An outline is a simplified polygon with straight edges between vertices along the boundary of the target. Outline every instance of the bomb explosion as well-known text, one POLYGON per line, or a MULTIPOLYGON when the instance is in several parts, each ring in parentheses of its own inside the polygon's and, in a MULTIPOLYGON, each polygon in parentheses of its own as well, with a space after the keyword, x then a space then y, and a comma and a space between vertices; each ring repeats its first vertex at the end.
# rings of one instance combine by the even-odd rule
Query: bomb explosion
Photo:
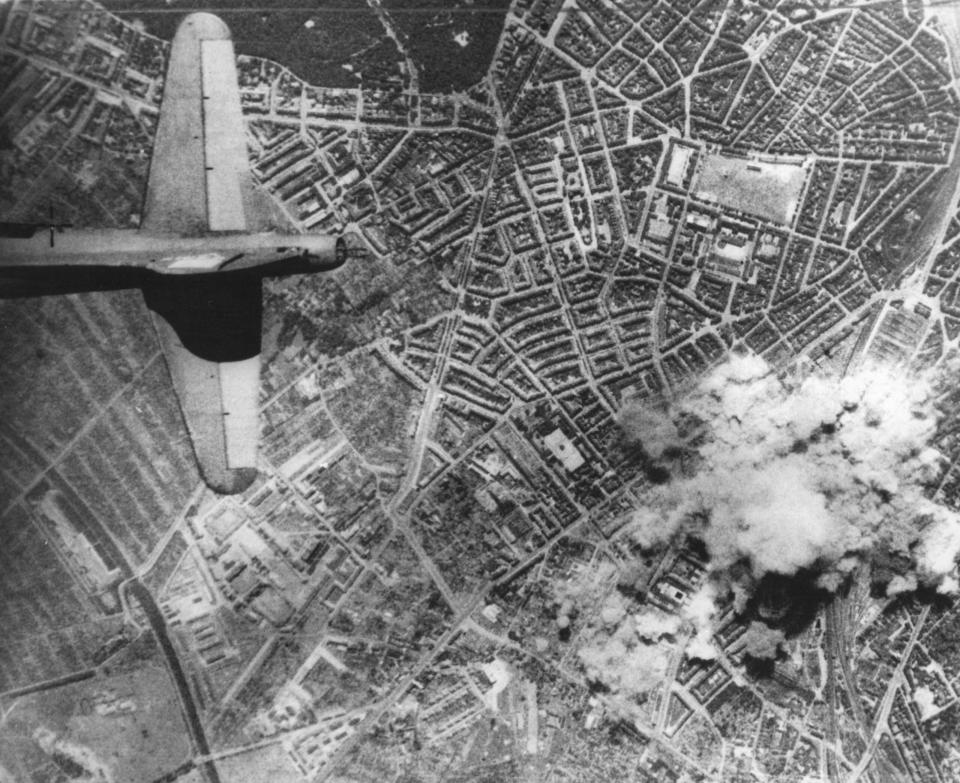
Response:
MULTIPOLYGON (((910 378, 889 368, 870 367, 840 379, 816 374, 784 381, 758 356, 732 356, 667 413, 628 407, 620 417, 626 438, 642 448, 648 460, 670 478, 649 490, 623 530, 647 550, 690 535, 703 543, 709 556, 708 579, 683 609, 683 619, 650 609, 631 614, 619 592, 607 595, 599 617, 593 620, 578 655, 590 678, 621 694, 643 694, 664 675, 670 648, 659 640, 681 640, 689 657, 710 658, 717 654, 711 639, 717 599, 733 593, 736 610, 743 611, 761 580, 797 578, 828 594, 838 590, 852 571, 881 553, 908 565, 881 586, 889 595, 922 587, 950 593, 958 590, 957 556, 960 552, 960 514, 934 500, 944 458, 931 444, 937 429, 936 388, 947 371, 910 378)), ((744 638, 748 654, 756 658, 773 658, 784 639, 783 631, 753 620, 744 638)), ((568 603, 575 600, 578 588, 566 585, 562 591, 568 603)))

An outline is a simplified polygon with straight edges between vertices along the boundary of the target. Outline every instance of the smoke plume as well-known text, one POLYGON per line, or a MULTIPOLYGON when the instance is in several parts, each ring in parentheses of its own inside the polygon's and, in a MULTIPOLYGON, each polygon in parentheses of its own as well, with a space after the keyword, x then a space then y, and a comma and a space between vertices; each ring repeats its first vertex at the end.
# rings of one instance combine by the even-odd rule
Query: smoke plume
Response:
POLYGON ((942 455, 930 445, 937 423, 932 377, 908 378, 906 374, 875 367, 841 379, 817 375, 783 382, 761 358, 736 355, 705 378, 698 390, 678 405, 677 415, 692 415, 702 423, 693 475, 678 478, 651 491, 630 522, 634 539, 657 544, 682 531, 698 536, 706 545, 714 573, 746 561, 756 579, 768 573, 791 575, 804 568, 822 573, 821 585, 830 587, 879 544, 912 557, 919 583, 952 590, 957 576, 956 561, 960 548, 960 515, 927 497, 946 463, 942 455))
MULTIPOLYGON (((886 588, 889 596, 927 586, 948 593, 958 591, 957 557, 960 552, 960 514, 931 498, 948 463, 932 443, 939 422, 935 401, 938 375, 909 376, 904 372, 873 366, 842 378, 814 374, 782 379, 760 357, 735 355, 704 378, 698 387, 669 410, 641 411, 634 406, 620 414, 625 441, 641 447, 646 458, 669 471, 670 480, 649 489, 622 532, 645 550, 690 535, 703 542, 709 557, 708 578, 677 615, 628 606, 617 591, 593 604, 598 615, 587 623, 578 655, 589 677, 626 696, 646 693, 658 682, 679 642, 690 657, 713 658, 718 653, 713 641, 717 598, 732 591, 737 612, 752 601, 754 587, 762 581, 813 575, 816 589, 835 592, 852 570, 881 551, 885 562, 905 563, 902 573, 888 574, 886 588)), ((758 660, 776 657, 785 637, 779 629, 754 620, 743 637, 749 654, 758 660)), ((577 589, 563 592, 567 613, 578 601, 577 589)))

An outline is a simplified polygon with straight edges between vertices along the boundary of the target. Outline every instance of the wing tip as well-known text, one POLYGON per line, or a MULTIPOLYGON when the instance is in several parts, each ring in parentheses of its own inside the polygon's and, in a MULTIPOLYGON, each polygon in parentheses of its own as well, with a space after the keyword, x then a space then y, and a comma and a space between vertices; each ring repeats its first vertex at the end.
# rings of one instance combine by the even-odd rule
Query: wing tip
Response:
POLYGON ((180 37, 187 37, 198 40, 231 40, 231 34, 227 24, 219 17, 209 12, 196 12, 190 14, 183 19, 177 29, 175 38, 180 37))
POLYGON ((217 493, 223 495, 234 495, 242 493, 255 482, 259 474, 256 468, 248 467, 248 468, 212 470, 201 463, 201 473, 206 484, 217 493))

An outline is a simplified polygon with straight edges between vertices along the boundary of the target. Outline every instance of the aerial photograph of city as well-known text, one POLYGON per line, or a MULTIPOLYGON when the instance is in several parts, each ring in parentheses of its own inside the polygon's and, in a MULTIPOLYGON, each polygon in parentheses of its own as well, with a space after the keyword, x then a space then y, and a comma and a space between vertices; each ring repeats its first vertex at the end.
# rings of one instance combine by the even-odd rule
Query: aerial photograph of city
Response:
POLYGON ((0 0, 0 783, 960 783, 960 0, 0 0))

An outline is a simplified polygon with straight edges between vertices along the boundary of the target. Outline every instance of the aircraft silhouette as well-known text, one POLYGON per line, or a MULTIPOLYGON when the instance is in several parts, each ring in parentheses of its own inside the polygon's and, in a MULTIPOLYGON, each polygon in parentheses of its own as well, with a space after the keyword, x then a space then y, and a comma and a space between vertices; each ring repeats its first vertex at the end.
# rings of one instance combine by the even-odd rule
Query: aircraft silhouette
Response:
POLYGON ((259 190, 250 172, 234 52, 229 29, 217 16, 197 12, 183 19, 172 42, 140 228, 82 230, 55 223, 0 223, 0 297, 36 296, 139 287, 150 310, 202 475, 209 487, 225 495, 241 492, 255 480, 259 437, 258 401, 262 320, 262 278, 327 271, 341 265, 349 255, 343 237, 276 230, 266 194, 259 190))

